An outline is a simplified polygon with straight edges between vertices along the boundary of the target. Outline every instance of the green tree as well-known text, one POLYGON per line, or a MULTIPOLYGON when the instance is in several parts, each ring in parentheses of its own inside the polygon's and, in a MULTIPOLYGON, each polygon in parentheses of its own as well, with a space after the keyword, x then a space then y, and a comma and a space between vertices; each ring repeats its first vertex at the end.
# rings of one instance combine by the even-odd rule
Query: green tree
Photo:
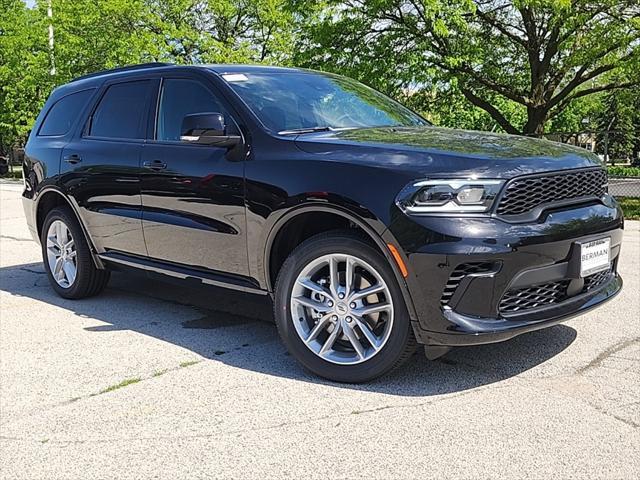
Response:
POLYGON ((286 7, 286 2, 282 0, 212 0, 208 1, 196 0, 150 0, 151 14, 149 28, 163 40, 169 57, 180 62, 188 63, 211 62, 260 62, 281 63, 287 59, 292 45, 291 34, 292 14, 286 7))
MULTIPOLYGON (((148 18, 148 4, 143 0, 53 0, 53 24, 55 35, 55 56, 56 74, 54 79, 57 84, 65 83, 75 77, 95 71, 129 64, 152 61, 160 55, 153 33, 144 28, 148 18)), ((43 18, 46 17, 47 1, 39 1, 38 10, 43 18)))
MULTIPOLYGON (((403 103, 421 114, 436 124, 441 126, 474 130, 494 131, 499 128, 495 120, 484 110, 469 103, 465 98, 455 80, 448 82, 444 81, 436 82, 428 88, 423 87, 414 91, 410 90, 400 94, 389 93, 396 96, 403 103)), ((496 95, 491 95, 491 99, 505 114, 513 123, 524 123, 526 113, 515 104, 496 95)))
POLYGON ((154 61, 182 63, 245 63, 262 62, 282 64, 289 61, 293 45, 293 16, 285 0, 52 0, 53 20, 47 17, 48 0, 35 1, 35 8, 28 8, 22 0, 0 0, 0 153, 6 154, 14 144, 22 144, 40 109, 53 88, 83 74, 126 65, 154 61), (48 33, 50 22, 54 30, 55 75, 50 74, 51 66, 48 33))
POLYGON ((300 41, 298 61, 307 65, 343 72, 367 81, 390 93, 397 93, 410 86, 415 89, 430 84, 435 74, 456 85, 467 101, 486 112, 504 130, 510 133, 542 134, 548 121, 566 109, 574 100, 595 93, 638 84, 640 24, 640 6, 636 0, 348 0, 326 0, 311 12, 307 2, 292 0, 305 20, 305 37, 300 41), (635 76, 622 84, 601 81, 605 73, 629 71, 635 76))
POLYGON ((561 112, 550 121, 548 130, 554 132, 572 134, 586 132, 594 132, 598 129, 597 124, 597 118, 602 108, 603 93, 586 96, 577 99, 570 104, 561 112))
POLYGON ((629 103, 632 96, 632 92, 620 92, 612 91, 607 94, 603 100, 602 107, 597 119, 598 133, 597 152, 604 154, 613 164, 617 160, 626 160, 632 157, 634 146, 634 112, 638 107, 629 103))
POLYGON ((24 141, 36 117, 39 107, 49 93, 52 83, 48 76, 49 57, 46 48, 46 34, 40 16, 35 12, 27 8, 22 0, 0 0, 0 156, 9 154, 13 146, 24 141))
MULTIPOLYGON (((637 108, 634 113, 633 126, 633 138, 632 161, 632 166, 640 166, 640 112, 637 108)), ((640 105, 640 94, 636 93, 636 101, 635 105, 640 105)))

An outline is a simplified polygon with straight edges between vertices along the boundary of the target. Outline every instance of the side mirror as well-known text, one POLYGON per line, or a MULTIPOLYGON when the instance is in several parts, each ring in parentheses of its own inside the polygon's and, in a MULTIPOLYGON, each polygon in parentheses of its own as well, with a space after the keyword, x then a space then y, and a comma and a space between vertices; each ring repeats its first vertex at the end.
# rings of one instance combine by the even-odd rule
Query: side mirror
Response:
POLYGON ((226 135, 226 130, 224 116, 219 113, 196 113, 183 116, 180 140, 184 142, 206 145, 225 147, 230 147, 234 146, 240 142, 241 137, 233 135, 226 135))

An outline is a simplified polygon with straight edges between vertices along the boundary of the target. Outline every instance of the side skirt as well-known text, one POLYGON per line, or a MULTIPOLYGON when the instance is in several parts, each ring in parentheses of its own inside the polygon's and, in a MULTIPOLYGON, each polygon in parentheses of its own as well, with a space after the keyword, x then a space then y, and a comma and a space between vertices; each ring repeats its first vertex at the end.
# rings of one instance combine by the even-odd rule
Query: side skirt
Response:
POLYGON ((117 252, 110 251, 99 255, 100 259, 107 264, 115 264, 139 269, 184 280, 201 282, 203 284, 217 286, 254 294, 266 295, 268 292, 259 288, 256 283, 244 277, 234 276, 216 272, 203 271, 190 268, 185 266, 167 263, 117 252))

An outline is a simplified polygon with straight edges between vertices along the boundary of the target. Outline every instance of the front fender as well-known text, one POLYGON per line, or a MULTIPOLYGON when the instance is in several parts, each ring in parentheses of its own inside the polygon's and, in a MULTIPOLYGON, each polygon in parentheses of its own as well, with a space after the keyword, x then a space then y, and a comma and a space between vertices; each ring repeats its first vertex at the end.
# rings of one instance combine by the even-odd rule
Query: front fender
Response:
POLYGON ((265 227, 263 244, 264 248, 260 257, 256 261, 258 272, 262 278, 258 279, 270 293, 275 285, 271 284, 270 259, 275 238, 284 227, 298 216, 307 213, 314 213, 318 212, 334 214, 348 220, 361 229, 376 245, 383 254, 393 269, 397 282, 400 287, 411 318, 416 319, 415 310, 404 278, 385 241, 384 236, 387 227, 369 211, 367 216, 361 216, 361 212, 356 213, 343 206, 317 202, 317 201, 296 206, 280 214, 269 222, 269 228, 265 227))

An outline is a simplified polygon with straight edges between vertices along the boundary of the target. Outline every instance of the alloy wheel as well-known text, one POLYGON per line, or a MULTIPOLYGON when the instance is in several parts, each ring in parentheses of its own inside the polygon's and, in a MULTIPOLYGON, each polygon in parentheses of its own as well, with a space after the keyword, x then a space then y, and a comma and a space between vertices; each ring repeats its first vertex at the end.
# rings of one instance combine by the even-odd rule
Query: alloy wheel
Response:
POLYGON ((291 313, 296 332, 305 345, 315 354, 326 361, 342 365, 358 364, 369 360, 381 351, 389 337, 393 326, 394 314, 393 303, 390 291, 382 277, 373 267, 363 260, 351 255, 343 254, 331 254, 317 258, 304 267, 299 274, 292 289, 290 304, 291 313))
POLYGON ((69 288, 75 281, 77 274, 77 253, 74 240, 69 229, 65 223, 60 220, 54 220, 48 228, 46 244, 47 258, 49 266, 52 276, 58 285, 64 288, 69 288))

